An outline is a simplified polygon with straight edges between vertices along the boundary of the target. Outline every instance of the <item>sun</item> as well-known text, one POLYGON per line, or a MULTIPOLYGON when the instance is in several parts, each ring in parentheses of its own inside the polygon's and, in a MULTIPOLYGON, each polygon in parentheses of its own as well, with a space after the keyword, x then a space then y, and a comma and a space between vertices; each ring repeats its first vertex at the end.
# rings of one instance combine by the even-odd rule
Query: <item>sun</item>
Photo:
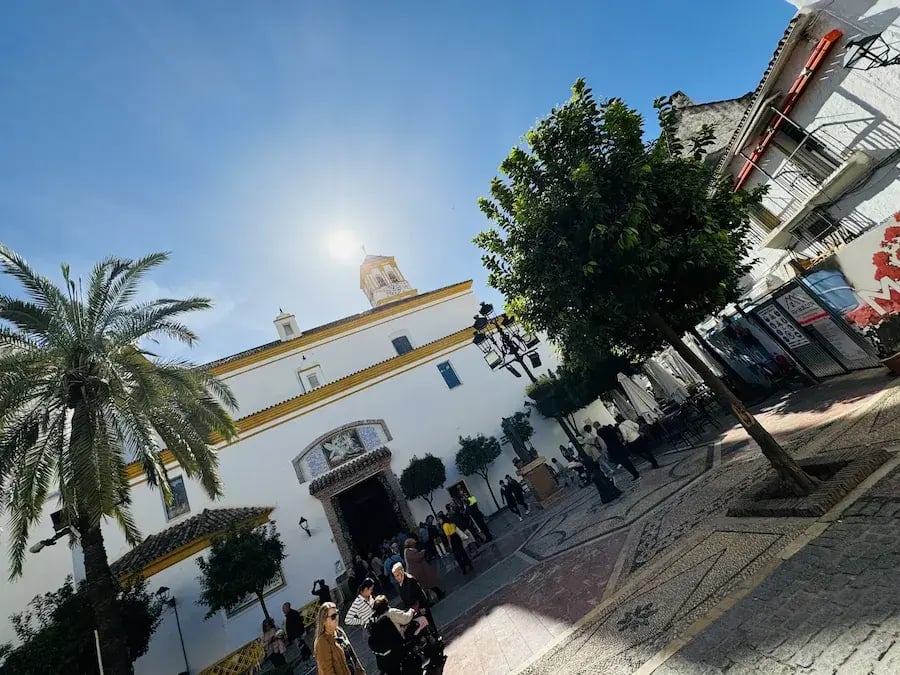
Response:
POLYGON ((361 255, 361 247, 358 239, 353 232, 346 230, 338 230, 331 233, 326 242, 329 253, 334 259, 344 263, 358 261, 361 255))

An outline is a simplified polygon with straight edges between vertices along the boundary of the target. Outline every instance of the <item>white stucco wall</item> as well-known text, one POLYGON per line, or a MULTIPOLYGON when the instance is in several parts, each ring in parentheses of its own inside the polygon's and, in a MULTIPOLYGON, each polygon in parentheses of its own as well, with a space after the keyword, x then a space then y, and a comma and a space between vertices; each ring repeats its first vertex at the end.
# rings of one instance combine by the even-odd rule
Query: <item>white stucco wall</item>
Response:
POLYGON ((446 336, 471 324, 479 306, 472 291, 465 291, 420 307, 413 307, 399 314, 376 320, 362 328, 311 343, 301 350, 273 358, 224 375, 222 379, 232 388, 240 403, 240 416, 244 416, 301 394, 302 390, 296 371, 317 365, 321 367, 325 384, 397 355, 390 339, 401 333, 407 333, 414 348, 446 336))
MULTIPOLYGON (((835 27, 845 33, 828 55, 790 114, 791 119, 835 147, 864 151, 878 162, 900 147, 900 67, 884 67, 865 71, 843 68, 846 41, 855 35, 885 31, 886 41, 896 43, 900 35, 900 6, 895 2, 875 2, 871 0, 838 1, 831 3, 806 3, 817 17, 807 31, 809 40, 801 41, 790 56, 786 67, 769 93, 786 92, 802 69, 819 39, 835 27)), ((826 210, 837 220, 852 218, 854 222, 873 226, 900 209, 900 173, 897 158, 871 176, 863 186, 844 196, 826 210)), ((784 189, 756 169, 746 183, 747 187, 763 184, 768 185, 768 193, 763 199, 763 205, 779 216, 797 200, 797 192, 784 189)), ((785 156, 771 144, 759 164, 773 176, 785 162, 785 156)), ((757 275, 761 276, 778 261, 779 255, 769 248, 752 252, 752 257, 759 257, 757 275)), ((736 175, 746 160, 737 156, 730 164, 730 171, 736 175)))

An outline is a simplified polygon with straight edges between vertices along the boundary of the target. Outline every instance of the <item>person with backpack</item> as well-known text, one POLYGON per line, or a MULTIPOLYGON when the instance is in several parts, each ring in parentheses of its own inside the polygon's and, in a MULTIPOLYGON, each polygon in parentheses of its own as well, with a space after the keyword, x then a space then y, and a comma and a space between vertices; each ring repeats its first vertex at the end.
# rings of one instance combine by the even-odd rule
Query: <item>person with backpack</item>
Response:
POLYGON ((378 595, 372 604, 373 616, 366 625, 366 631, 368 635, 367 644, 375 656, 377 666, 384 675, 400 675, 413 670, 404 668, 407 655, 404 632, 413 620, 414 616, 414 610, 403 611, 389 606, 387 598, 383 595, 378 595))

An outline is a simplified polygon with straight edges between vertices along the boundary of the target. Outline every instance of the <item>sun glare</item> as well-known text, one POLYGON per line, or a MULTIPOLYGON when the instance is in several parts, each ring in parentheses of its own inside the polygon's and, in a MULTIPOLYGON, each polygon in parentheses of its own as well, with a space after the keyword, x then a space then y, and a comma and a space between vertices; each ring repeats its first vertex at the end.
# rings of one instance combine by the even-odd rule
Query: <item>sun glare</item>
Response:
POLYGON ((362 254, 361 245, 354 233, 347 230, 339 230, 330 234, 327 241, 328 250, 331 257, 341 262, 347 263, 359 260, 362 254))

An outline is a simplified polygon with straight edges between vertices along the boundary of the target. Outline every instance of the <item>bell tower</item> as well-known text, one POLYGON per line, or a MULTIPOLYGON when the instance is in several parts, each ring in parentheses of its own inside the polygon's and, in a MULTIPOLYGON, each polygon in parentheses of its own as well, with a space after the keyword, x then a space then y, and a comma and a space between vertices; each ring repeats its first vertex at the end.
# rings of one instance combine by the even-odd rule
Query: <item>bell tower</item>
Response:
POLYGON ((418 291, 412 287, 399 270, 394 258, 390 256, 384 256, 366 255, 360 267, 360 288, 366 295, 373 308, 381 306, 398 300, 417 295, 418 291))

